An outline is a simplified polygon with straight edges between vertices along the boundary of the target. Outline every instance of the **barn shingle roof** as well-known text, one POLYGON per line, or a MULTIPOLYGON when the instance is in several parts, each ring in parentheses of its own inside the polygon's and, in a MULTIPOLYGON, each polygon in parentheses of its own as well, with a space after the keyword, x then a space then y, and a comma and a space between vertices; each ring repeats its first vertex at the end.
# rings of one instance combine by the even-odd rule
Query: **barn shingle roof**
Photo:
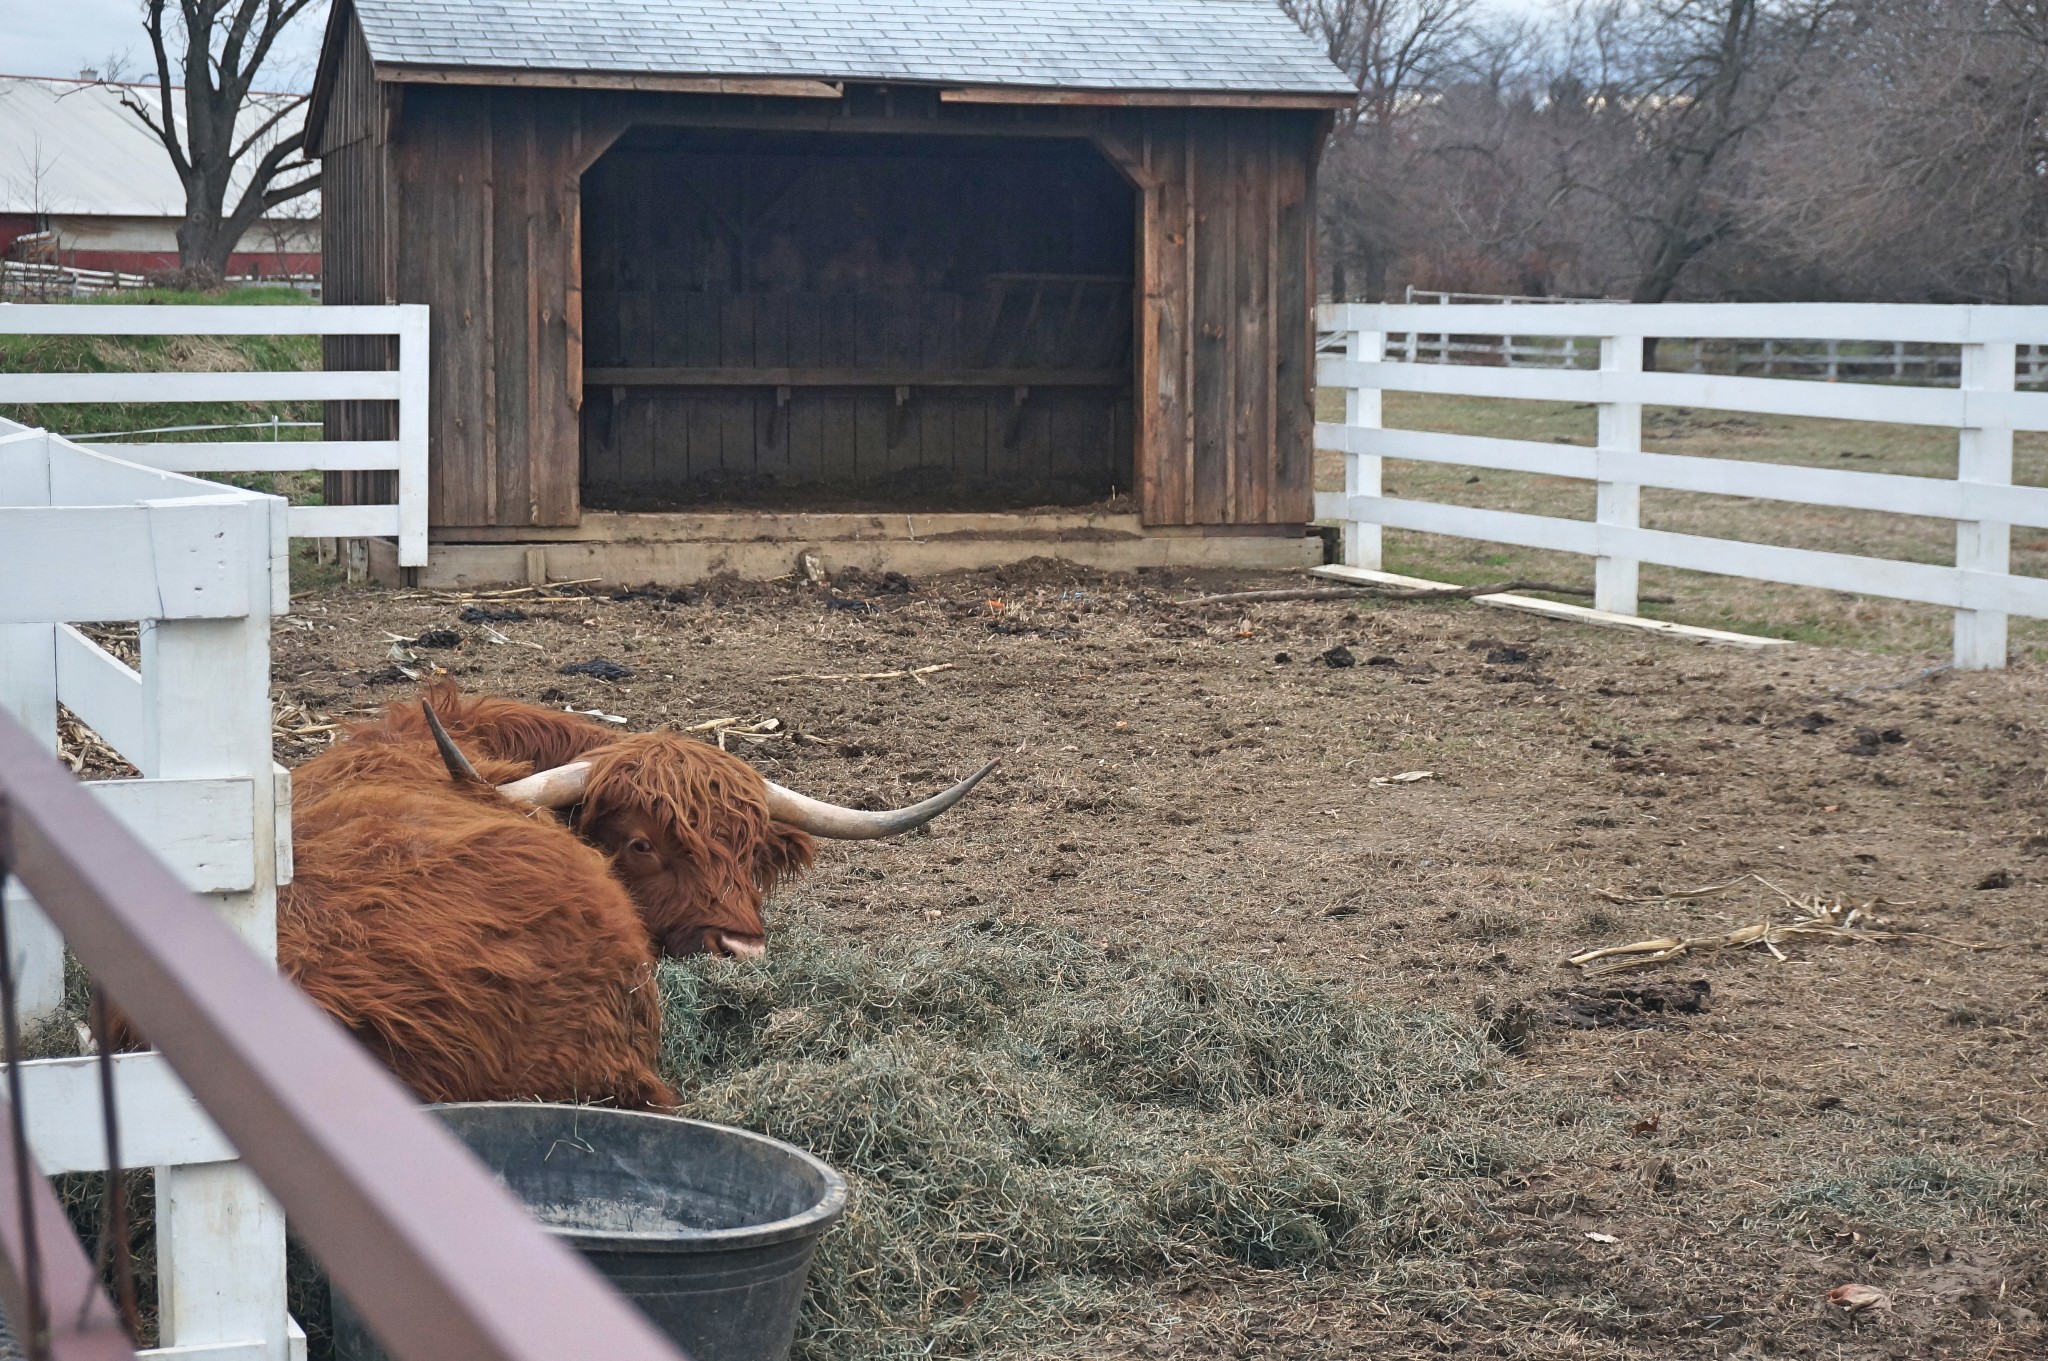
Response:
POLYGON ((1343 94, 1350 83, 1271 0, 435 0, 353 0, 374 62, 382 65, 725 77, 792 77, 1128 91, 1343 94))

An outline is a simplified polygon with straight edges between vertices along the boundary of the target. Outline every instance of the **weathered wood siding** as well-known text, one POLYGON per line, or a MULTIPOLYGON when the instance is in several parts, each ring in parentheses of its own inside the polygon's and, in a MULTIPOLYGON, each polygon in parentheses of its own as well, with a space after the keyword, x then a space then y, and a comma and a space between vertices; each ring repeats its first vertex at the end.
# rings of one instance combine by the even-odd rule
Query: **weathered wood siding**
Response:
POLYGON ((438 526, 572 525, 577 522, 577 415, 581 400, 578 176, 584 154, 579 99, 560 92, 409 88, 392 156, 396 191, 398 301, 431 303, 433 355, 431 519, 438 526))
POLYGON ((1141 186, 1141 330, 1138 467, 1141 515, 1150 524, 1291 524, 1312 519, 1313 447, 1313 177, 1325 126, 1319 113, 1263 110, 1152 110, 1139 114, 1104 114, 1100 142, 1141 186))
MULTIPOLYGON (((362 33, 352 23, 340 37, 340 49, 332 70, 324 119, 314 151, 322 158, 323 299, 326 303, 380 305, 395 301, 385 92, 376 82, 362 33)), ((396 438, 396 404, 387 402, 335 401, 324 405, 323 437, 332 440, 396 438)), ((395 343, 390 337, 338 336, 323 339, 325 368, 344 371, 378 371, 396 367, 395 343)), ((323 495, 328 504, 387 504, 397 500, 395 472, 330 472, 323 476, 323 495)))

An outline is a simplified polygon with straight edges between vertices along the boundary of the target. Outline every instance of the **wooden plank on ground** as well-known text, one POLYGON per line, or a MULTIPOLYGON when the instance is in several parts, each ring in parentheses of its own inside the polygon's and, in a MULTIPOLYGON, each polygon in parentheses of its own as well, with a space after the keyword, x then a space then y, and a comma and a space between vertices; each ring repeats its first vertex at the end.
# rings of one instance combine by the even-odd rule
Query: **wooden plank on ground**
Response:
MULTIPOLYGON (((1788 641, 1614 613, 1509 593, 1470 597, 1474 603, 1603 627, 1623 628, 1714 645, 1763 649, 1794 645, 1788 641)), ((1330 565, 1312 569, 1310 574, 1332 580, 1394 586, 1409 589, 1457 589, 1451 584, 1375 570, 1337 565, 1330 565)))

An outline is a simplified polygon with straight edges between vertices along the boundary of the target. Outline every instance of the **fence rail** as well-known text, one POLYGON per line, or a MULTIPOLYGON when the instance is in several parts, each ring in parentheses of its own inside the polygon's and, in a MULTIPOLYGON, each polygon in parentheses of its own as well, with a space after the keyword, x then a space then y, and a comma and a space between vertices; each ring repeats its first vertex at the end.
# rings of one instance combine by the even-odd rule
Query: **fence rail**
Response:
POLYGON ((289 371, 0 374, 0 404, 346 401, 387 401, 398 408, 395 440, 91 442, 85 446, 146 467, 184 473, 392 470, 397 474, 397 503, 389 505, 293 506, 289 533, 304 538, 395 536, 401 566, 424 566, 427 560, 428 308, 416 304, 384 307, 284 306, 11 305, 0 309, 0 335, 388 336, 397 338, 397 369, 380 371, 289 371))
MULTIPOLYGON (((679 1361, 673 1349, 569 1251, 551 1240, 390 1077, 274 971, 277 888, 291 879, 289 775, 271 761, 270 620, 289 606, 283 501, 104 456, 41 431, 0 420, 0 897, 15 1018, 32 1022, 62 1002, 66 945, 160 1052, 14 1063, 4 1074, 18 1101, 0 1103, 0 1142, 18 1117, 26 1151, 43 1174, 110 1168, 102 1090, 119 1116, 119 1165, 154 1169, 159 1321, 162 1361, 293 1361, 305 1346, 285 1310, 285 1211, 336 1282, 400 1361, 591 1356, 679 1361), (53 759, 62 704, 141 773, 81 786, 53 759), (139 667, 101 648, 80 621, 138 620, 139 667)), ((33 1235, 24 1234, 14 1198, 0 1193, 0 1296, 16 1324, 39 1315, 53 1327, 52 1356, 129 1356, 61 1210, 31 1185, 33 1235), (32 1235, 42 1256, 45 1309, 33 1311, 21 1250, 32 1235)), ((0 1192, 8 1192, 16 1158, 0 1148, 0 1192)))
MULTIPOLYGON (((58 705, 66 707, 140 772, 141 778, 96 781, 76 793, 152 847, 190 891, 209 895, 215 920, 267 957, 274 947, 276 887, 291 878, 288 777, 270 759, 269 620, 289 608, 285 505, 280 499, 100 456, 45 432, 0 423, 0 665, 0 712, 15 715, 22 741, 55 751, 58 705), (139 668, 107 652, 75 625, 106 620, 138 621, 139 668)), ((283 1293, 283 1217, 158 1054, 133 1054, 113 1065, 114 1091, 132 1132, 123 1165, 156 1168, 161 1333, 172 1354, 201 1361, 284 1361, 292 1342, 283 1293)), ((29 1145, 44 1171, 99 1171, 109 1166, 92 1059, 23 1062, 13 1074, 29 1145)), ((39 877, 26 876, 34 896, 1 891, 17 1016, 30 1023, 57 1010, 64 996, 65 940, 51 924, 39 877)), ((42 812, 10 799, 7 834, 42 812)))
MULTIPOLYGON (((1659 365, 1668 371, 1770 376, 1803 376, 1834 381, 1955 382, 1961 361, 1956 346, 1915 346, 1903 341, 1872 343, 1762 339, 1711 341, 1694 339, 1668 348, 1659 365)), ((1597 344, 1577 337, 1433 334, 1414 331, 1386 335, 1385 353, 1405 363, 1466 364, 1556 369, 1595 368, 1598 363, 1597 344)), ((2048 385, 2048 345, 2021 345, 2018 350, 2018 382, 2024 386, 2048 385)), ((1319 352, 1341 354, 1343 339, 1341 333, 1319 332, 1319 352)))
POLYGON ((1382 529, 1392 527, 1594 556, 1597 609, 1637 614, 1639 564, 1646 563, 1943 605, 1956 610, 1954 663, 1973 670, 2005 665, 2008 616, 2048 617, 2048 581, 2011 572, 2010 526, 2048 527, 2048 488, 2012 485, 2015 430, 2048 430, 2048 393, 2018 393, 2019 347, 2048 336, 2048 308, 1855 305, 1584 305, 1540 311, 1523 306, 1351 305, 1322 307, 1321 325, 1342 337, 1343 354, 1320 360, 1319 382, 1346 392, 1346 421, 1317 425, 1318 446, 1345 454, 1346 490, 1318 497, 1318 514, 1345 522, 1345 562, 1379 568, 1382 529), (1959 471, 1953 481, 1643 452, 1642 409, 1645 404, 1932 426, 1957 431, 1959 471), (1946 566, 1773 546, 1641 528, 1639 495, 1644 486, 1950 519, 1956 522, 1955 562, 1946 566), (1813 383, 1780 378, 1642 371, 1643 339, 1752 340, 1787 336, 1817 341, 1955 346, 1957 387, 1813 383), (1597 447, 1383 429, 1380 393, 1388 391, 1577 402, 1598 408, 1597 447), (1388 457, 1590 480, 1597 486, 1595 519, 1583 521, 1396 498, 1381 493, 1381 464, 1388 457), (1425 364, 1386 356, 1388 334, 1412 335, 1423 326, 1450 334, 1507 336, 1539 326, 1546 335, 1588 341, 1597 347, 1598 369, 1522 371, 1468 364, 1425 364))

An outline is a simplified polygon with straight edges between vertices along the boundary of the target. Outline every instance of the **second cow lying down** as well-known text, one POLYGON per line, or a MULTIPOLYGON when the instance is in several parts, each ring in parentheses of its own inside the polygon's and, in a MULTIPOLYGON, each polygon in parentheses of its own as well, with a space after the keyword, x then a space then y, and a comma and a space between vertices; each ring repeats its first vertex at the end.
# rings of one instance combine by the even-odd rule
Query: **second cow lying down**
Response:
POLYGON ((500 699, 466 697, 443 685, 421 710, 398 705, 293 773, 294 880, 279 894, 279 967, 427 1101, 530 1099, 609 1102, 638 1109, 676 1104, 655 1068, 662 1021, 654 970, 657 956, 708 953, 753 958, 766 951, 760 905, 778 882, 812 863, 813 835, 862 838, 891 835, 922 824, 959 800, 994 764, 914 808, 874 814, 817 802, 768 782, 740 759, 677 734, 617 735, 577 716, 500 699))

